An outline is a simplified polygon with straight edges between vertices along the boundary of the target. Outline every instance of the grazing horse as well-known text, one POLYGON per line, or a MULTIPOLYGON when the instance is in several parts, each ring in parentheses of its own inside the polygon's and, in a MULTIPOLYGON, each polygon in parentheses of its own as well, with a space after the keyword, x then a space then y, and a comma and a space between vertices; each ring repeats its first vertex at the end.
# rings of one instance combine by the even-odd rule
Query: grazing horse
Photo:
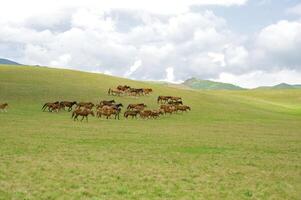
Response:
POLYGON ((70 118, 74 118, 74 122, 76 120, 78 120, 78 116, 82 116, 81 122, 82 121, 83 121, 84 118, 86 118, 87 123, 88 121, 88 115, 92 114, 90 115, 94 116, 94 112, 92 110, 86 109, 82 110, 78 109, 74 111, 73 110, 72 117, 70 118))
POLYGON ((4 104, 0 104, 0 108, 1 112, 4 112, 2 111, 7 112, 6 108, 8 107, 8 103, 2 103, 4 104))
POLYGON ((48 108, 48 111, 51 112, 51 107, 52 107, 58 104, 59 106, 59 102, 58 101, 54 102, 53 103, 51 102, 45 103, 42 108, 43 112, 47 109, 45 108, 48 108))
POLYGON ((137 110, 129 110, 125 112, 124 115, 125 118, 128 118, 128 116, 131 116, 133 120, 134 116, 137 120, 137 115, 141 112, 137 110))
POLYGON ((167 101, 173 97, 170 96, 158 96, 157 101, 157 103, 164 103, 169 102, 167 101))
POLYGON ((135 109, 135 108, 140 106, 147 107, 144 103, 140 103, 138 104, 129 104, 127 108, 127 110, 135 109))
POLYGON ((62 109, 63 107, 64 111, 66 106, 68 108, 68 112, 70 112, 71 111, 73 106, 77 104, 77 102, 76 101, 70 102, 72 101, 63 101, 59 103, 61 104, 60 105, 62 109))

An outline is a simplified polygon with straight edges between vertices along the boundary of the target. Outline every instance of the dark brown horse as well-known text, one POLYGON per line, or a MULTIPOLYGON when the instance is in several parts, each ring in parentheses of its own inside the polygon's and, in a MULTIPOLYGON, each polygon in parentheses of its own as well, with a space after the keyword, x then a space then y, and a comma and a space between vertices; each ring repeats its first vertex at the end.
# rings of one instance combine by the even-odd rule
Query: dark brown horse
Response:
POLYGON ((51 108, 54 106, 59 105, 59 102, 57 101, 55 102, 49 102, 44 104, 42 108, 43 111, 47 110, 45 109, 48 108, 48 111, 51 112, 51 108))
POLYGON ((70 112, 71 111, 73 106, 77 104, 77 102, 75 101, 70 102, 72 101, 62 101, 61 100, 60 105, 62 109, 63 107, 64 111, 66 106, 68 108, 68 112, 70 112))
POLYGON ((137 107, 141 107, 141 106, 145 108, 146 107, 148 106, 143 103, 139 103, 137 104, 129 104, 127 107, 128 110, 135 109, 137 107))
POLYGON ((90 107, 88 108, 92 107, 90 108, 94 107, 94 104, 91 102, 80 102, 76 104, 76 106, 77 104, 76 109, 83 107, 90 107))
POLYGON ((137 110, 129 110, 124 113, 124 117, 127 118, 130 116, 131 116, 133 120, 134 117, 137 118, 137 115, 141 112, 137 110))
POLYGON ((6 108, 8 107, 8 103, 2 103, 4 104, 0 104, 0 108, 1 112, 4 112, 2 111, 7 112, 6 108))
POLYGON ((88 121, 88 115, 90 115, 94 116, 94 112, 91 110, 87 109, 81 110, 82 109, 78 109, 74 111, 73 110, 72 117, 70 118, 74 118, 74 122, 76 120, 78 120, 78 116, 82 116, 81 122, 82 121, 83 121, 84 118, 86 118, 87 123, 88 121))
POLYGON ((164 103, 169 102, 167 101, 173 97, 170 96, 158 96, 157 101, 157 103, 164 103))

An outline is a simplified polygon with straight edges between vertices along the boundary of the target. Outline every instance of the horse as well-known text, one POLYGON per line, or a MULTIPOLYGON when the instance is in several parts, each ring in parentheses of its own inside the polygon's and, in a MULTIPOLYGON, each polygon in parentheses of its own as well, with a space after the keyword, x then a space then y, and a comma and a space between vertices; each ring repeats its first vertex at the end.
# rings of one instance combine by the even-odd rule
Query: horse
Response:
POLYGON ((155 119, 159 117, 159 116, 164 114, 163 110, 159 109, 160 110, 153 110, 151 114, 151 117, 155 119))
POLYGON ((114 101, 116 100, 104 100, 99 102, 101 103, 99 104, 100 106, 107 105, 111 105, 117 102, 114 101))
POLYGON ((8 107, 8 103, 2 103, 4 104, 0 104, 0 108, 1 112, 4 112, 2 111, 7 112, 7 109, 6 108, 8 107))
POLYGON ((180 99, 179 101, 169 101, 168 104, 173 105, 183 105, 183 103, 180 99))
POLYGON ((190 111, 191 110, 190 106, 184 105, 177 105, 176 108, 177 112, 178 110, 182 112, 185 111, 186 113, 188 109, 190 111))
POLYGON ((121 113, 121 108, 114 107, 112 106, 106 106, 108 105, 104 106, 101 108, 97 110, 97 117, 101 117, 102 115, 106 116, 107 120, 111 115, 115 115, 115 119, 119 119, 117 120, 121 119, 119 117, 120 111, 121 113))
POLYGON ((139 103, 137 104, 130 104, 127 106, 127 110, 130 110, 135 108, 136 107, 141 106, 146 107, 148 106, 143 103, 139 103))
POLYGON ((119 85, 118 84, 117 89, 125 92, 126 91, 132 87, 126 85, 122 86, 123 85, 119 85))
POLYGON ((144 88, 143 91, 144 94, 147 95, 148 95, 154 91, 150 88, 144 88))
POLYGON ((62 108, 60 104, 53 104, 48 107, 49 112, 53 112, 54 111, 59 112, 61 108, 62 108))
POLYGON ((78 116, 82 116, 81 122, 82 121, 83 121, 84 118, 86 118, 87 123, 88 121, 88 115, 92 114, 90 115, 95 116, 93 111, 88 109, 80 110, 82 109, 78 109, 74 111, 73 110, 72 117, 70 118, 74 118, 74 122, 76 120, 78 120, 78 116))
POLYGON ((63 101, 59 103, 61 104, 60 105, 62 109, 63 107, 64 111, 66 106, 68 108, 68 112, 70 112, 71 111, 73 106, 77 104, 77 102, 76 101, 70 102, 72 101, 63 101))
POLYGON ((57 101, 55 102, 52 103, 52 102, 45 103, 42 108, 43 112, 46 110, 47 107, 49 112, 51 111, 50 108, 55 105, 60 103, 57 101))
POLYGON ((117 90, 109 88, 108 93, 108 95, 120 96, 120 95, 124 94, 124 91, 120 90, 117 89, 117 90))
POLYGON ((151 117, 152 113, 152 111, 150 110, 142 110, 144 111, 140 111, 140 117, 144 119, 147 119, 151 117))
POLYGON ((94 104, 92 102, 80 102, 76 104, 76 109, 83 107, 87 107, 89 108, 92 107, 90 108, 94 107, 94 104))
POLYGON ((176 107, 172 105, 162 105, 161 104, 160 109, 164 111, 164 114, 168 113, 171 114, 176 111, 176 107))
POLYGON ((127 118, 129 117, 127 116, 131 116, 133 120, 134 116, 137 120, 137 116, 140 112, 141 111, 133 110, 128 110, 124 113, 124 117, 127 118))
POLYGON ((169 102, 167 101, 173 97, 170 96, 158 96, 157 101, 158 105, 160 103, 164 103, 169 102))

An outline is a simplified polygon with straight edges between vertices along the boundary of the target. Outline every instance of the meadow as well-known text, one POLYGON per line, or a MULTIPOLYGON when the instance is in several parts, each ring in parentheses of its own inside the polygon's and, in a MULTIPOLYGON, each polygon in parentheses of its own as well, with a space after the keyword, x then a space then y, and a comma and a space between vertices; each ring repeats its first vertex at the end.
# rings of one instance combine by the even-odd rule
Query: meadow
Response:
POLYGON ((285 90, 200 91, 169 87, 165 85, 135 81, 104 75, 69 70, 40 67, 0 65, 0 102, 9 102, 8 113, 0 113, 0 199, 150 199, 300 199, 301 195, 301 89, 285 90), (120 118, 122 120, 89 118, 89 122, 74 122, 71 118, 71 113, 64 111, 57 113, 41 112, 43 103, 60 100, 92 101, 96 103, 105 99, 113 99, 124 104, 145 102, 150 108, 157 108, 156 99, 158 95, 167 95, 182 96, 184 103, 192 107, 190 112, 181 114, 167 115, 155 120, 131 119, 120 118), (125 84, 135 87, 151 87, 154 91, 153 95, 136 98, 128 96, 114 97, 107 95, 107 88, 125 84))

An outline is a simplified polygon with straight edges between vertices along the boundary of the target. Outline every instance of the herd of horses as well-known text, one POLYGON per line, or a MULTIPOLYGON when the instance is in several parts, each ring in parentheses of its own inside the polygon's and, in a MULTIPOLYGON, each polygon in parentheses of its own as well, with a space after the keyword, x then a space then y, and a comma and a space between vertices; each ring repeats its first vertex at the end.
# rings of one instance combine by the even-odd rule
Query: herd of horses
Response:
MULTIPOLYGON (((66 110, 72 113, 71 117, 74 121, 81 117, 81 122, 84 118, 88 121, 88 115, 99 117, 97 118, 105 117, 107 120, 113 116, 114 118, 119 120, 122 109, 124 107, 122 103, 116 103, 115 100, 104 100, 96 104, 89 102, 63 101, 50 102, 46 103, 42 106, 42 111, 54 112, 58 112, 62 110, 66 110)), ((180 112, 186 112, 191 109, 188 105, 183 105, 181 97, 171 97, 169 101, 162 101, 162 103, 158 109, 148 109, 148 107, 145 103, 141 103, 129 104, 126 109, 123 115, 126 118, 138 118, 138 116, 143 119, 156 119, 162 115, 166 114, 170 114, 180 112)), ((164 97, 164 98, 167 96, 159 96, 158 100, 164 97)))
MULTIPOLYGON (((103 100, 96 104, 92 102, 63 101, 47 102, 42 107, 42 111, 55 112, 59 112, 63 110, 70 112, 72 111, 71 117, 75 122, 80 116, 82 122, 85 118, 87 122, 89 115, 98 117, 99 118, 104 117, 108 119, 112 117, 119 120, 122 109, 124 107, 122 103, 118 103, 113 100, 103 100)), ((186 112, 191 110, 190 106, 184 105, 181 97, 171 96, 158 96, 157 100, 157 104, 161 105, 156 109, 149 109, 145 103, 141 103, 129 104, 123 114, 124 118, 130 118, 134 119, 139 117, 143 119, 156 119, 163 115, 176 113, 181 112, 186 112)), ((134 95, 131 93, 135 93, 135 95, 147 95, 154 91, 150 88, 143 88, 139 89, 135 88, 125 85, 123 86, 119 85, 116 90, 109 89, 108 95, 118 95, 117 93, 121 92, 123 94, 134 95)), ((0 104, 0 112, 7 112, 8 103, 3 103, 5 104, 0 104)))
POLYGON ((119 96, 125 95, 132 96, 137 96, 148 95, 152 93, 154 91, 150 88, 133 88, 127 85, 118 85, 115 89, 109 88, 108 91, 108 95, 119 96))

